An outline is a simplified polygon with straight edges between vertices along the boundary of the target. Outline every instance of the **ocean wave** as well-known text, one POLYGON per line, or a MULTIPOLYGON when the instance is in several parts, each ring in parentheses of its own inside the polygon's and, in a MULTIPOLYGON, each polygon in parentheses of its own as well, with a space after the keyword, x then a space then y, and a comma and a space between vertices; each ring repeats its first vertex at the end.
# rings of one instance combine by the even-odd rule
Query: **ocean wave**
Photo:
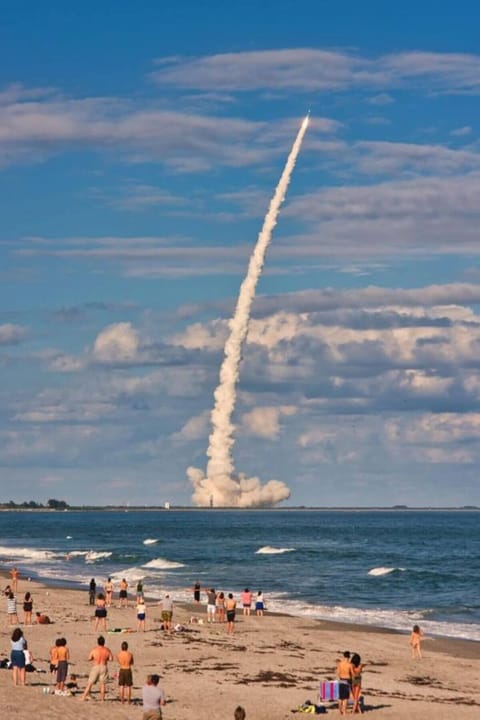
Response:
POLYGON ((281 554, 295 551, 295 548, 278 548, 270 546, 265 546, 258 549, 254 554, 264 554, 268 555, 275 554, 281 554))
POLYGON ((29 548, 10 547, 0 546, 0 557, 6 558, 12 561, 17 560, 44 562, 50 562, 62 556, 51 551, 29 548))
POLYGON ((144 546, 145 545, 152 545, 157 543, 158 541, 158 539, 150 538, 148 538, 143 541, 144 546))
POLYGON ((85 556, 85 562, 89 564, 94 563, 99 560, 111 557, 112 552, 104 551, 103 552, 99 551, 98 552, 94 551, 88 551, 85 556))
POLYGON ((147 568, 161 570, 167 570, 185 567, 185 565, 181 563, 176 562, 167 560, 163 558, 156 558, 142 565, 142 567, 147 568))
POLYGON ((381 567, 375 567, 368 571, 368 575, 375 576, 375 577, 388 575, 394 572, 401 572, 405 571, 405 568, 399 567, 385 567, 379 566, 381 567))

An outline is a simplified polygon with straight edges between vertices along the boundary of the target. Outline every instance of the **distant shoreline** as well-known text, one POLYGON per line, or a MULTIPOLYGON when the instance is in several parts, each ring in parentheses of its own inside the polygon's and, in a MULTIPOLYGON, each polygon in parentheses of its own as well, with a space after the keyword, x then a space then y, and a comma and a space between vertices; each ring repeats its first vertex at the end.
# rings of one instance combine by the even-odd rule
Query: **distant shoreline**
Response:
POLYGON ((19 506, 15 507, 0 506, 0 512, 17 512, 36 513, 43 512, 52 513, 75 512, 117 512, 121 511, 126 512, 173 512, 177 511, 200 512, 220 512, 224 511, 233 512, 291 512, 295 511, 316 512, 393 512, 397 513, 404 512, 480 512, 480 507, 471 505, 454 507, 448 506, 443 507, 403 506, 382 506, 362 507, 348 506, 344 507, 312 506, 268 507, 247 508, 229 507, 202 507, 174 505, 169 508, 162 506, 129 506, 125 505, 113 506, 72 506, 65 508, 54 508, 44 507, 32 508, 19 506))

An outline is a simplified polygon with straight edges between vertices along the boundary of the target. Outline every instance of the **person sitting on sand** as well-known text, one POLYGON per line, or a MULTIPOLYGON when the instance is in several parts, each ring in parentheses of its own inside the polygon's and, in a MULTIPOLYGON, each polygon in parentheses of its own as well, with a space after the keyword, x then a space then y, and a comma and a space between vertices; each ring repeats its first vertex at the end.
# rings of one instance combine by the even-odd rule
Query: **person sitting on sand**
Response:
POLYGON ((130 704, 131 702, 131 691, 133 683, 132 667, 134 663, 133 655, 128 648, 128 644, 125 640, 121 645, 121 650, 116 657, 119 664, 118 684, 119 686, 119 695, 121 703, 124 704, 125 700, 130 704))
POLYGON ((88 660, 93 662, 93 666, 90 672, 87 685, 81 699, 83 702, 89 698, 91 688, 96 682, 100 682, 100 690, 101 700, 105 701, 106 684, 108 673, 108 662, 113 660, 113 656, 109 648, 105 646, 105 637, 99 636, 97 640, 97 645, 89 654, 88 660))
POLYGON ((345 651, 341 660, 337 663, 336 674, 339 681, 339 702, 338 704, 340 715, 346 715, 348 699, 349 699, 351 690, 351 676, 352 678, 350 655, 350 651, 345 651))
POLYGON ((421 643, 424 637, 424 634, 419 625, 414 625, 411 633, 409 642, 411 649, 412 658, 419 657, 417 658, 422 658, 421 647, 421 643))
POLYGON ((166 699, 165 694, 159 686, 159 675, 155 674, 147 676, 147 683, 142 687, 143 715, 142 720, 162 720, 162 715, 161 706, 166 705, 166 699))
POLYGON ((39 624, 52 624, 52 622, 48 615, 37 612, 36 615, 36 623, 39 624))

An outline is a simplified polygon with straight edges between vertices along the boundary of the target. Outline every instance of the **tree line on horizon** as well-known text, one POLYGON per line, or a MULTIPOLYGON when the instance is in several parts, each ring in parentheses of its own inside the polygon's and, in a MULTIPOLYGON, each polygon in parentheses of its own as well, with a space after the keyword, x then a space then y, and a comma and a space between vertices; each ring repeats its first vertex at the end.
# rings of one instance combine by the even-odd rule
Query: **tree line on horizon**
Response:
POLYGON ((12 509, 16 508, 29 509, 40 509, 45 508, 59 510, 65 509, 69 507, 66 501, 50 498, 45 504, 41 503, 31 500, 20 503, 16 503, 11 500, 7 502, 0 502, 0 507, 12 509))

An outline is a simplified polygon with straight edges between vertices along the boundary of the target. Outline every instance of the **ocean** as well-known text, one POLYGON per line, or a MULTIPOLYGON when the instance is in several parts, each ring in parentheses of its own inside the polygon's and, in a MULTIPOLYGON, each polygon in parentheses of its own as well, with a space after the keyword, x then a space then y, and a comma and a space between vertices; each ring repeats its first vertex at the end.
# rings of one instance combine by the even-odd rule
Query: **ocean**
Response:
POLYGON ((23 576, 71 587, 85 587, 93 576, 100 588, 109 575, 116 581, 126 576, 133 591, 138 579, 143 577, 146 595, 158 598, 168 589, 178 601, 192 600, 192 585, 197 579, 203 588, 212 587, 237 594, 244 588, 264 591, 268 609, 302 616, 407 630, 416 622, 429 634, 480 640, 480 601, 477 595, 480 572, 480 512, 472 511, 359 510, 355 511, 297 510, 171 510, 152 511, 0 512, 0 567, 7 571, 15 564, 23 576))

